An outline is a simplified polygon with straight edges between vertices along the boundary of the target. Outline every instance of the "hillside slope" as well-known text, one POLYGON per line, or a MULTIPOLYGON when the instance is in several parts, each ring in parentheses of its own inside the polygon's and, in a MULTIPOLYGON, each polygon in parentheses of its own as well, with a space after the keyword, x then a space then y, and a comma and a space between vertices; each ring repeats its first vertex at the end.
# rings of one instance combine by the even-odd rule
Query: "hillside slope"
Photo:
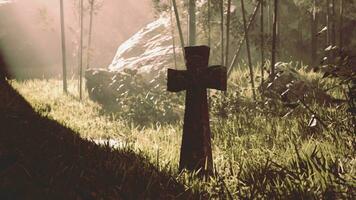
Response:
POLYGON ((6 82, 1 81, 0 87, 0 199, 178 199, 198 199, 200 195, 193 194, 167 174, 160 172, 142 156, 136 154, 129 150, 120 151, 97 145, 92 142, 84 140, 71 130, 54 121, 41 116, 34 112, 31 106, 6 82))

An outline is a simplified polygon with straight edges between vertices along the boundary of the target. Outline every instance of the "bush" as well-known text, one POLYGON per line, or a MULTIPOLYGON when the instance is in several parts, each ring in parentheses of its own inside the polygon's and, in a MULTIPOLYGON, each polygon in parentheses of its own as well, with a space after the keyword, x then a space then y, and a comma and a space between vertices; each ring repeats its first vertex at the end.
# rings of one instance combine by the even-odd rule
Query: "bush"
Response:
POLYGON ((150 81, 146 80, 145 77, 133 70, 126 69, 122 72, 111 72, 103 70, 89 70, 86 74, 88 91, 91 99, 100 103, 106 111, 139 125, 146 125, 158 123, 170 123, 178 121, 183 111, 183 97, 182 93, 174 94, 166 91, 166 78, 165 74, 161 73, 156 76, 150 81))

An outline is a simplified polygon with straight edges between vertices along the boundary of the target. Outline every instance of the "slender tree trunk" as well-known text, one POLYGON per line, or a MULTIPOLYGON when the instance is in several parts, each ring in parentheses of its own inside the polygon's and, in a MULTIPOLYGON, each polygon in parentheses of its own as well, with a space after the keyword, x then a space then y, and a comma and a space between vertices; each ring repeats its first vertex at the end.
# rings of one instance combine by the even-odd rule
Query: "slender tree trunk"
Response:
POLYGON ((80 60, 79 67, 79 92, 80 100, 82 100, 82 93, 83 71, 83 0, 80 0, 80 52, 79 57, 80 55, 79 62, 80 60))
POLYGON ((228 0, 227 18, 226 23, 226 42, 225 59, 225 64, 226 66, 229 62, 229 51, 230 35, 230 26, 231 10, 231 0, 228 0))
MULTIPOLYGON (((265 1, 261 0, 260 13, 260 28, 261 46, 261 86, 263 86, 264 82, 264 67, 265 63, 264 40, 264 2, 265 1)), ((263 91, 262 92, 263 94, 263 91)), ((263 98, 263 95, 262 96, 263 98)))
POLYGON ((94 6, 95 0, 88 1, 90 2, 90 18, 89 29, 88 42, 87 59, 87 69, 90 68, 91 54, 91 48, 92 36, 93 22, 94 6))
POLYGON ((271 74, 273 78, 275 76, 275 72, 276 54, 276 47, 277 31, 278 9, 278 0, 274 0, 274 9, 273 26, 272 44, 272 50, 271 55, 272 53, 271 64, 271 74))
POLYGON ((327 0, 326 3, 327 12, 326 15, 326 24, 327 30, 326 39, 326 43, 327 47, 330 46, 330 28, 331 30, 330 23, 330 0, 327 0))
POLYGON ((180 40, 182 52, 183 57, 185 57, 184 47, 185 47, 183 34, 180 21, 178 10, 176 2, 176 0, 172 0, 174 10, 176 21, 177 26, 179 33, 180 40))
POLYGON ((249 38, 247 24, 245 10, 244 4, 244 0, 241 0, 241 5, 243 20, 245 34, 246 46, 247 53, 248 57, 248 61, 250 74, 250 80, 252 89, 253 99, 256 100, 255 88, 254 81, 254 75, 252 63, 250 49, 249 42, 249 38))
POLYGON ((61 34, 62 52, 62 61, 63 79, 63 89, 64 93, 66 93, 68 92, 67 87, 67 74, 66 57, 66 47, 65 30, 64 13, 64 11, 63 0, 60 0, 60 8, 61 26, 61 34))
POLYGON ((311 19, 312 23, 311 24, 311 62, 312 68, 315 68, 317 64, 316 65, 317 57, 317 38, 318 22, 316 10, 316 0, 313 0, 313 7, 311 19))
POLYGON ((172 40, 172 44, 174 59, 174 65, 176 70, 177 68, 177 60, 176 51, 175 38, 174 25, 173 14, 172 10, 173 6, 172 7, 172 3, 170 0, 170 14, 171 30, 172 40))
POLYGON ((208 45, 210 48, 211 44, 211 0, 208 0, 208 45))
MULTIPOLYGON (((336 46, 336 19, 335 0, 332 0, 332 21, 331 19, 332 27, 331 34, 332 34, 331 38, 331 42, 333 47, 336 46)), ((334 57, 334 54, 333 55, 334 57)))
POLYGON ((340 0, 340 18, 339 33, 339 47, 341 51, 343 48, 343 23, 344 19, 343 21, 344 9, 344 0, 340 0))
POLYGON ((196 4, 195 0, 189 0, 189 24, 188 28, 189 32, 189 44, 190 46, 194 46, 196 43, 196 4))
MULTIPOLYGON (((234 56, 229 66, 228 71, 228 77, 229 77, 236 62, 242 47, 244 42, 245 42, 245 35, 239 42, 237 46, 239 46, 238 47, 235 52, 234 56)), ((259 9, 260 4, 261 5, 260 1, 259 1, 256 6, 253 12, 253 13, 250 18, 249 21, 247 28, 247 32, 249 32, 253 23, 253 22, 255 19, 259 9)))
MULTIPOLYGON (((303 19, 299 18, 298 23, 298 42, 301 44, 303 44, 303 30, 304 32, 303 28, 305 25, 303 21, 303 19)), ((278 35, 279 37, 278 22, 277 24, 277 42, 278 44, 278 38, 279 40, 278 35)), ((277 50, 279 46, 277 44, 277 48, 277 50)), ((278 58, 278 55, 277 56, 278 58)))
POLYGON ((268 33, 272 35, 272 25, 271 20, 272 22, 271 17, 271 12, 272 14, 271 8, 272 10, 271 5, 271 1, 269 0, 267 2, 268 7, 267 10, 268 11, 267 15, 268 19, 267 23, 268 29, 268 33))
POLYGON ((224 60, 224 6, 223 2, 225 1, 221 0, 220 1, 220 12, 221 22, 220 26, 221 32, 221 42, 220 40, 221 44, 221 65, 223 66, 225 65, 224 60))
MULTIPOLYGON (((212 50, 213 48, 211 46, 211 0, 208 0, 207 4, 208 3, 207 7, 208 5, 208 45, 212 50)), ((208 103, 210 103, 210 90, 207 91, 208 103)), ((211 49, 211 54, 209 58, 209 62, 210 64, 210 59, 214 58, 213 57, 212 52, 213 52, 211 49)))
MULTIPOLYGON (((277 60, 278 57, 282 57, 282 55, 281 55, 283 51, 281 53, 279 50, 282 45, 281 43, 282 39, 281 41, 282 36, 281 32, 282 28, 281 30, 281 23, 282 25, 281 21, 284 19, 281 16, 281 8, 280 10, 282 3, 283 5, 283 1, 278 1, 278 5, 277 16, 278 16, 277 23, 277 27, 276 31, 277 29, 276 40, 276 50, 275 55, 277 60)), ((303 37, 302 33, 301 36, 302 37, 303 37)))

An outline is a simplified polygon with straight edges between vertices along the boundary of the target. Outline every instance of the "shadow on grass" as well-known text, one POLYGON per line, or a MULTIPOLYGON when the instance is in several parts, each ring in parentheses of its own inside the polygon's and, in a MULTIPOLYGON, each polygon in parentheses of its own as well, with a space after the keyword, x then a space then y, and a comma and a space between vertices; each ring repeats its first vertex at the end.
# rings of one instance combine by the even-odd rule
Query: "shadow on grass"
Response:
POLYGON ((38 115, 26 101, 5 81, 0 81, 0 199, 122 199, 206 199, 206 195, 188 190, 167 173, 158 171, 146 158, 129 150, 114 150, 107 146, 99 146, 92 142, 80 138, 78 134, 53 120, 38 115))

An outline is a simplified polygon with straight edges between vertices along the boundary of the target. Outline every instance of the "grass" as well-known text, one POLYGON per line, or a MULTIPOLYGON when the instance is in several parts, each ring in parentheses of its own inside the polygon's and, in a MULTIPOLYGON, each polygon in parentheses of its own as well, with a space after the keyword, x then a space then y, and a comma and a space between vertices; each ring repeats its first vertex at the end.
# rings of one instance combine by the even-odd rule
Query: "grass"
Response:
MULTIPOLYGON (((314 104, 310 106, 324 121, 328 127, 322 127, 320 123, 312 127, 308 126, 312 113, 300 106, 293 114, 287 117, 282 117, 284 110, 279 113, 251 101, 251 91, 248 84, 247 70, 240 70, 234 73, 230 84, 232 91, 237 90, 241 99, 237 112, 230 114, 228 118, 223 118, 213 115, 211 128, 213 133, 213 153, 216 175, 206 182, 196 178, 190 173, 177 173, 178 165, 182 122, 161 125, 157 123, 142 127, 104 112, 100 105, 91 101, 86 95, 82 101, 77 100, 77 90, 75 81, 70 81, 69 95, 64 95, 61 90, 61 82, 57 80, 33 80, 21 82, 11 81, 12 86, 20 92, 41 115, 57 121, 79 133, 81 137, 93 139, 114 139, 134 151, 147 156, 151 163, 163 171, 170 173, 181 183, 193 191, 207 191, 212 199, 352 199, 356 197, 356 174, 355 135, 348 130, 347 117, 343 107, 325 107, 321 105, 314 104)), ((319 80, 321 75, 316 73, 307 72, 299 70, 305 79, 317 81, 322 86, 329 86, 330 82, 324 83, 319 80)), ((332 91, 337 97, 342 95, 337 91, 332 91)))
POLYGON ((159 171, 155 165, 151 164, 145 156, 131 150, 126 146, 117 151, 113 149, 108 145, 98 145, 82 138, 75 132, 69 128, 48 117, 45 113, 53 111, 49 104, 38 108, 37 112, 42 112, 42 116, 35 112, 30 105, 5 82, 0 80, 0 199, 4 200, 31 199, 147 199, 200 199, 207 196, 203 193, 194 193, 183 185, 175 180, 171 175, 164 171, 159 171))

